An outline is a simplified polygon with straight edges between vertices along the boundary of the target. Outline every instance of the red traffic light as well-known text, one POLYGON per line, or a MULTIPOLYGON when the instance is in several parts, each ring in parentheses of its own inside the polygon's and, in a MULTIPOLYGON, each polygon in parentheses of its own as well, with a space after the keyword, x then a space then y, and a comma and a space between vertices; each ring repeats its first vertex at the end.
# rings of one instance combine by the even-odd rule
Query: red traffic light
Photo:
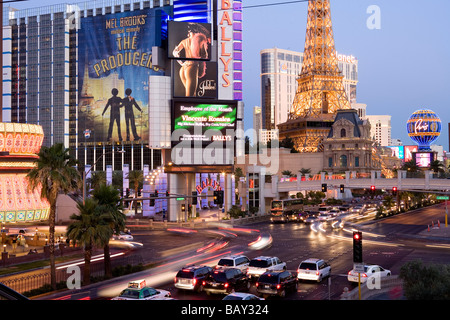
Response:
POLYGON ((375 186, 372 186, 370 187, 372 191, 375 191, 375 186))
POLYGON ((353 235, 355 240, 359 240, 360 238, 360 234, 356 232, 355 231, 354 235, 353 235))
POLYGON ((397 187, 393 187, 392 190, 392 191, 396 192, 397 191, 397 187))

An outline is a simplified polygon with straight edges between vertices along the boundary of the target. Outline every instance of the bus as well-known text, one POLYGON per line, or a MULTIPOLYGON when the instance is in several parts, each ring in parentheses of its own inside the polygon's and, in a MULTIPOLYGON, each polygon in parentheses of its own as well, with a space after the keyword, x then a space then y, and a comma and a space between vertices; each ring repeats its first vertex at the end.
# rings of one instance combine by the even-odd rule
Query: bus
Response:
POLYGON ((303 211, 303 207, 304 207, 302 199, 285 199, 283 200, 272 200, 271 205, 271 219, 270 217, 271 222, 280 222, 299 221, 300 217, 299 218, 299 213, 303 211))

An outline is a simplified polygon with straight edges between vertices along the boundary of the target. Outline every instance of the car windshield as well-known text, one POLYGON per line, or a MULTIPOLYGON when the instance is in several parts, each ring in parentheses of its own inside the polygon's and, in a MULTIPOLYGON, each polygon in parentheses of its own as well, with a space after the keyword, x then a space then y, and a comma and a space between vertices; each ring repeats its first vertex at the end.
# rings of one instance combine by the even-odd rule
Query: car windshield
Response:
POLYGON ((187 278, 192 279, 194 276, 194 272, 190 271, 185 271, 181 270, 177 273, 176 277, 179 278, 187 278))
POLYGON ((306 270, 316 270, 316 265, 317 264, 313 263, 302 262, 299 267, 299 269, 306 270))
POLYGON ((252 260, 251 262, 250 260, 249 266, 252 267, 265 268, 269 266, 269 264, 267 260, 252 260))
POLYGON ((132 298, 137 299, 139 298, 139 291, 129 289, 124 289, 120 295, 120 297, 128 298, 132 298))
POLYGON ((258 282, 263 283, 277 284, 278 282, 278 276, 269 274, 264 274, 260 276, 258 282))
POLYGON ((220 259, 220 262, 219 260, 218 265, 223 266, 234 266, 233 260, 231 259, 220 259))
POLYGON ((282 201, 272 201, 272 209, 282 209, 282 201))

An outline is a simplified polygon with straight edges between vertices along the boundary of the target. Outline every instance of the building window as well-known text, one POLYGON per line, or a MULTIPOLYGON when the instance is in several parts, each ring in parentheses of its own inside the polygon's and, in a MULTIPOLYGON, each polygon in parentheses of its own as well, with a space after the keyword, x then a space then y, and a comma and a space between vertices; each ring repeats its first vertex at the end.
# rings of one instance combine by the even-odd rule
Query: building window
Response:
POLYGON ((328 167, 332 167, 333 165, 332 157, 329 157, 328 160, 328 167))
POLYGON ((359 167, 359 157, 355 157, 355 167, 359 167))
POLYGON ((341 129, 341 133, 340 134, 341 138, 344 137, 346 137, 346 131, 343 127, 343 129, 341 129))
POLYGON ((340 158, 340 167, 347 167, 347 156, 345 155, 341 155, 340 158))

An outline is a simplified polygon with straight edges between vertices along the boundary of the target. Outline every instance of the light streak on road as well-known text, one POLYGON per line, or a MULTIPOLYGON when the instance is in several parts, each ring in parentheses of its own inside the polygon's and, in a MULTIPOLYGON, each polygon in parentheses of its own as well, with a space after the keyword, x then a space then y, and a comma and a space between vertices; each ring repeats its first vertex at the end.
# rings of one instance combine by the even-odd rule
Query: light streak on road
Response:
MULTIPOLYGON (((76 260, 76 262, 68 264, 62 265, 56 268, 57 269, 64 269, 69 267, 74 266, 80 265, 85 263, 83 258, 78 260, 76 260)), ((90 261, 93 262, 100 261, 104 259, 104 255, 102 254, 100 255, 99 255, 92 257, 90 261)), ((121 252, 114 254, 110 255, 110 258, 114 258, 125 254, 125 252, 121 252)))

